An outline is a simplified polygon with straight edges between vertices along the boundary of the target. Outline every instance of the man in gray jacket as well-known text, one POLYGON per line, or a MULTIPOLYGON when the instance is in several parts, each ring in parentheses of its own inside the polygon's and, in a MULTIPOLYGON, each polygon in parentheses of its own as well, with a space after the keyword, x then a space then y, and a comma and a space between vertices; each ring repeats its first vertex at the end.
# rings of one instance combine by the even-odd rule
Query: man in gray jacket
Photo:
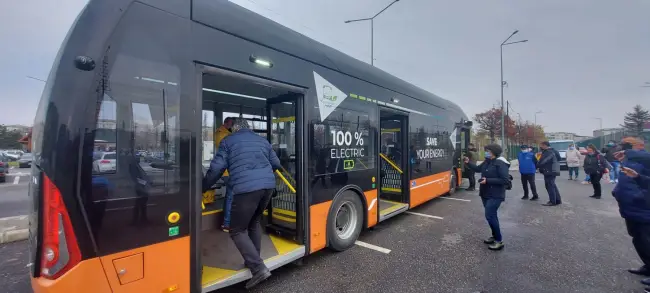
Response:
POLYGON ((261 228, 259 223, 263 212, 266 208, 276 185, 274 171, 282 168, 279 159, 269 142, 249 129, 248 122, 242 118, 236 118, 232 127, 232 134, 222 140, 206 174, 203 181, 203 188, 204 192, 217 182, 227 168, 229 172, 228 188, 233 190, 233 200, 230 212, 230 236, 244 259, 245 266, 250 269, 253 278, 246 284, 246 288, 250 288, 267 279, 271 274, 261 257, 261 228))
POLYGON ((556 177, 560 175, 560 166, 558 158, 554 149, 550 147, 549 141, 545 141, 540 144, 540 147, 543 151, 540 159, 536 166, 544 176, 545 187, 549 195, 549 201, 543 206, 554 206, 562 204, 560 193, 555 181, 556 177))

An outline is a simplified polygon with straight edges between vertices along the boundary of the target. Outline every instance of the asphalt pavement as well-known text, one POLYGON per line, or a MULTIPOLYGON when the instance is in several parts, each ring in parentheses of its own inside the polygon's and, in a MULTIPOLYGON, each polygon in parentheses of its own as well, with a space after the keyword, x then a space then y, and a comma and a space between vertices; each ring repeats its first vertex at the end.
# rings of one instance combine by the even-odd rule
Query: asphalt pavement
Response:
MULTIPOLYGON (((304 265, 290 265, 274 271, 272 277, 250 292, 365 292, 518 293, 523 292, 546 293, 568 292, 621 293, 643 292, 643 286, 638 282, 641 278, 627 273, 626 269, 641 265, 610 192, 613 186, 605 183, 603 199, 590 199, 592 187, 558 177, 558 184, 563 200, 562 206, 546 207, 540 205, 548 199, 541 176, 537 181, 541 200, 537 202, 520 200, 522 193, 518 176, 514 173, 515 179, 513 188, 498 213, 506 246, 502 251, 489 251, 482 241, 489 233, 478 192, 460 192, 450 197, 436 199, 405 214, 400 215, 381 223, 377 227, 362 234, 359 240, 364 242, 344 252, 336 253, 325 250, 305 258, 304 265)), ((25 241, 0 245, 0 287, 11 292, 29 292, 25 241)), ((244 288, 240 285, 216 292, 242 292, 244 288)))
POLYGON ((10 170, 10 172, 7 176, 5 183, 0 183, 0 218, 24 215, 28 214, 28 209, 29 205, 28 200, 28 188, 30 172, 30 168, 15 168, 10 170))

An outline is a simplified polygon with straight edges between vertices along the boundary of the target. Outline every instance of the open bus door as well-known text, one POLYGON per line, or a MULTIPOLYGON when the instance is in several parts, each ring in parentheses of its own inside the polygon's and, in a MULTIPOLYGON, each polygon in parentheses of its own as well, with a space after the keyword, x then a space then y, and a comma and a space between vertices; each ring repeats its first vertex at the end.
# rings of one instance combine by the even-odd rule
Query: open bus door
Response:
POLYGON ((457 134, 456 139, 456 150, 454 154, 454 165, 457 169, 460 176, 458 176, 458 186, 462 186, 462 179, 469 178, 463 159, 464 156, 468 156, 469 150, 469 145, 471 142, 471 130, 473 123, 470 121, 465 121, 456 124, 456 130, 457 134))

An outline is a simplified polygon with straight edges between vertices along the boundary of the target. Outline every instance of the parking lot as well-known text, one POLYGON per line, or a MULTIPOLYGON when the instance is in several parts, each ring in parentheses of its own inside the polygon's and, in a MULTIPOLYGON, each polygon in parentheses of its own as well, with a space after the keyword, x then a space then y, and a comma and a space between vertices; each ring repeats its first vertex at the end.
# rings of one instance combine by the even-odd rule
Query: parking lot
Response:
MULTIPOLYGON (((541 207, 547 197, 540 177, 537 181, 541 198, 539 202, 522 201, 519 180, 515 174, 515 184, 500 212, 500 220, 506 246, 501 252, 489 251, 482 241, 489 233, 478 193, 460 192, 451 197, 436 199, 406 214, 395 217, 362 234, 359 245, 340 253, 322 251, 306 258, 303 266, 292 265, 276 270, 268 281, 256 288, 251 292, 443 292, 462 293, 485 292, 503 293, 508 292, 608 292, 640 292, 643 287, 638 282, 639 278, 628 273, 626 269, 641 265, 618 211, 615 200, 609 194, 613 185, 605 185, 605 196, 600 200, 590 199, 592 188, 564 178, 557 179, 563 198, 563 205, 556 207, 541 207)), ((0 246, 0 286, 12 292, 29 292, 25 241, 0 246)), ((241 285, 221 291, 226 292, 242 292, 241 285)))
POLYGON ((30 168, 12 168, 8 174, 5 183, 0 183, 0 218, 16 216, 22 215, 26 215, 28 210, 28 188, 30 172, 30 168))

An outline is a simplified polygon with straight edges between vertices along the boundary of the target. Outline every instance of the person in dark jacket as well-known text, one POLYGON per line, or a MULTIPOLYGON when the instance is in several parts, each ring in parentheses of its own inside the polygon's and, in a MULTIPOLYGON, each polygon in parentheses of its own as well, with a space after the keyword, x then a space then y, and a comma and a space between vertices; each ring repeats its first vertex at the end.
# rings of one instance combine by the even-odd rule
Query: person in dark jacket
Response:
POLYGON ((470 162, 469 158, 465 157, 464 161, 467 167, 477 172, 481 172, 479 192, 484 207, 486 219, 492 231, 492 236, 484 241, 490 250, 501 250, 504 246, 497 213, 499 207, 505 199, 506 187, 510 182, 509 173, 510 164, 505 158, 501 157, 502 151, 501 147, 495 144, 485 145, 485 161, 479 165, 470 162))
POLYGON ((600 199, 602 194, 601 180, 603 176, 608 170, 609 165, 607 161, 603 155, 599 154, 596 147, 591 143, 587 148, 587 155, 584 160, 583 166, 585 173, 589 175, 594 192, 594 193, 591 197, 596 199, 600 199))
POLYGON ((218 181, 226 169, 229 171, 229 179, 227 183, 227 188, 231 188, 233 192, 230 220, 230 236, 244 259, 244 264, 251 271, 252 279, 246 284, 246 288, 250 288, 270 277, 271 273, 264 263, 260 255, 261 249, 261 234, 260 219, 269 202, 276 185, 274 170, 282 169, 280 161, 269 142, 249 129, 248 122, 242 118, 236 118, 233 122, 232 129, 233 133, 222 140, 217 153, 212 161, 203 181, 203 191, 207 190, 218 181))
POLYGON ((550 147, 549 141, 545 141, 540 144, 542 151, 537 167, 544 176, 545 187, 549 195, 549 202, 542 205, 549 206, 553 206, 560 205, 562 202, 560 193, 555 181, 557 176, 560 176, 559 152, 550 147))
POLYGON ((602 149, 602 153, 604 154, 606 159, 612 167, 610 170, 609 175, 610 183, 614 184, 618 182, 618 175, 620 171, 620 161, 613 155, 617 152, 622 150, 621 149, 614 140, 610 140, 605 148, 602 149))
MULTIPOLYGON (((476 164, 476 162, 478 159, 478 155, 477 150, 474 144, 470 143, 469 146, 468 152, 468 156, 470 163, 476 164)), ((474 191, 476 186, 476 183, 475 172, 469 168, 467 169, 469 182, 469 187, 466 191, 474 191)))
POLYGON ((533 195, 530 200, 534 201, 539 199, 538 194, 536 188, 535 179, 537 159, 534 153, 530 152, 529 147, 525 145, 520 146, 521 151, 518 155, 519 169, 521 177, 521 180, 524 192, 524 196, 521 198, 524 200, 529 198, 529 194, 528 185, 529 185, 533 195))
MULTIPOLYGON (((619 205, 619 210, 621 215, 625 220, 628 232, 632 239, 633 244, 644 265, 637 269, 632 269, 628 271, 632 273, 650 277, 650 191, 648 191, 650 174, 650 154, 644 150, 644 144, 643 140, 632 137, 623 139, 623 144, 629 144, 631 147, 624 151, 623 156, 616 154, 617 160, 623 165, 619 182, 614 189, 612 194, 616 199, 619 205)), ((645 285, 650 286, 650 278, 640 281, 645 285)))

